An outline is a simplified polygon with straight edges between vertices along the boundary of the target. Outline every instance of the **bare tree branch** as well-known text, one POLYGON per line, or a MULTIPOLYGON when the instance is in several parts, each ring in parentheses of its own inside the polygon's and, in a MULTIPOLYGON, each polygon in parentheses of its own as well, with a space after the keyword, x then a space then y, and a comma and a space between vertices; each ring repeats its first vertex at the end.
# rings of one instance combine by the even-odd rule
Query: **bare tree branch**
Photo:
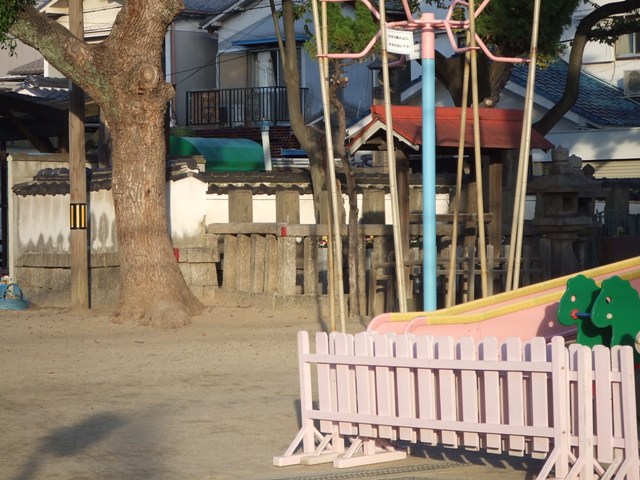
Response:
POLYGON ((640 8, 640 0, 627 0, 619 2, 607 4, 598 8, 582 19, 577 28, 572 44, 569 60, 568 73, 562 98, 537 122, 532 127, 543 136, 548 133, 576 103, 579 93, 579 82, 583 59, 584 50, 588 42, 592 37, 592 32, 598 23, 611 16, 629 12, 640 8))

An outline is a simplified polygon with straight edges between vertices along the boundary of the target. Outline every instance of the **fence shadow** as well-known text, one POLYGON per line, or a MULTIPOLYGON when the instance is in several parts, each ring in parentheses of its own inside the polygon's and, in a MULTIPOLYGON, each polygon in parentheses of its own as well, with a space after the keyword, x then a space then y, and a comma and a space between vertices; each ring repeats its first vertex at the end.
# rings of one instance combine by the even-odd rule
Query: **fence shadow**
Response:
POLYGON ((513 457, 505 453, 501 454, 494 454, 483 451, 476 451, 466 450, 462 448, 447 448, 443 446, 431 446, 419 444, 410 444, 411 456, 433 460, 446 461, 459 463, 462 465, 470 465, 485 466, 497 469, 507 469, 522 472, 527 472, 523 478, 527 480, 536 478, 537 474, 542 468, 544 464, 544 460, 535 459, 530 457, 513 457))

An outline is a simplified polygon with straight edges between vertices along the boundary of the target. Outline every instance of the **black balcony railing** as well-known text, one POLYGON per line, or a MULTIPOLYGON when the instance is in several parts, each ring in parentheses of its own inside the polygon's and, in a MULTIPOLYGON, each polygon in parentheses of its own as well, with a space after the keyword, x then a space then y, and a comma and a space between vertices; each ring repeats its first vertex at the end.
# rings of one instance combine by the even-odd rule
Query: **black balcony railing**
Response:
MULTIPOLYGON (((207 125, 223 127, 236 126, 257 126, 259 122, 266 121, 272 124, 289 122, 286 87, 255 87, 253 88, 240 88, 194 91, 187 92, 187 122, 188 126, 207 125)), ((302 88, 300 94, 302 110, 305 113, 305 97, 308 89, 302 88)))

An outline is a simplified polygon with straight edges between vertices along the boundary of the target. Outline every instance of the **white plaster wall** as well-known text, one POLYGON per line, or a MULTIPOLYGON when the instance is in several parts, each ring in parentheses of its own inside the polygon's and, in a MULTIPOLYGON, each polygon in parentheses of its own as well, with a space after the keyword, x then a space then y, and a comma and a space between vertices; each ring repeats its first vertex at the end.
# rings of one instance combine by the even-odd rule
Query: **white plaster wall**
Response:
MULTIPOLYGON (((14 196, 14 203, 16 211, 15 217, 17 226, 17 243, 16 247, 19 253, 61 253, 68 252, 70 248, 69 241, 70 234, 69 219, 69 195, 57 195, 53 196, 14 196)), ((91 248, 94 253, 116 252, 116 242, 115 217, 111 190, 103 190, 91 193, 89 206, 90 210, 89 225, 91 229, 91 248)))
MULTIPOLYGON (((222 224, 229 223, 229 216, 227 195, 207 195, 205 211, 206 213, 206 220, 208 224, 222 224)), ((253 214, 254 222, 259 223, 276 223, 276 206, 275 195, 265 195, 254 195, 253 208, 253 214)), ((313 201, 313 196, 310 194, 300 195, 300 224, 315 224, 315 219, 313 201)))
MULTIPOLYGON (((206 202, 206 223, 211 224, 220 224, 229 223, 227 195, 207 195, 206 202)), ((254 223, 276 223, 276 204, 274 195, 254 195, 253 210, 254 223)), ((316 224, 312 194, 305 194, 300 196, 300 224, 316 224)), ((436 214, 444 214, 449 212, 449 194, 436 194, 436 214)), ((392 224, 390 193, 385 195, 385 224, 392 224)), ((344 219, 348 223, 349 204, 347 194, 342 194, 344 219)), ((360 193, 357 198, 360 220, 363 216, 362 197, 360 193)))
POLYGON ((207 223, 210 224, 220 224, 229 223, 229 217, 227 195, 207 195, 205 208, 207 223))
POLYGON ((592 130, 587 133, 579 131, 568 131, 556 130, 546 135, 547 139, 556 145, 567 148, 570 153, 581 157, 583 161, 598 160, 623 159, 632 160, 638 158, 638 138, 640 138, 640 128, 635 127, 627 128, 613 128, 598 130, 592 130))
POLYGON ((89 209, 90 217, 91 239, 91 248, 94 253, 113 252, 117 251, 117 243, 115 223, 115 214, 113 202, 112 190, 101 190, 96 192, 91 192, 89 209))
MULTIPOLYGON (((449 213, 449 194, 436 194, 435 203, 436 214, 445 214, 449 213)), ((385 224, 393 224, 392 212, 391 207, 391 198, 390 194, 385 194, 385 224)))
MULTIPOLYGON (((69 195, 57 195, 55 196, 42 196, 14 197, 17 227, 17 253, 64 253, 69 251, 69 195)), ((228 223, 228 201, 226 195, 206 195, 207 184, 193 177, 169 182, 167 196, 170 232, 173 240, 201 236, 204 224, 221 224, 228 223)), ((93 253, 115 252, 117 243, 112 192, 108 189, 97 192, 91 192, 90 205, 91 248, 93 253)), ((276 219, 275 195, 255 195, 253 205, 255 223, 275 223, 276 219)), ((302 224, 315 224, 313 196, 309 194, 300 197, 300 215, 302 224)), ((436 194, 436 213, 443 214, 449 212, 449 196, 445 194, 436 194)), ((390 194, 385 196, 385 223, 392 224, 390 194)), ((343 194, 345 220, 348 220, 348 198, 343 194)), ((362 195, 358 195, 359 214, 362 218, 362 195)))
POLYGON ((315 212, 312 194, 305 194, 300 196, 300 224, 315 224, 315 212))
POLYGON ((253 195, 253 221, 256 223, 276 223, 276 199, 275 195, 260 194, 262 195, 253 195))
POLYGON ((14 208, 16 209, 17 239, 16 249, 18 254, 27 253, 61 253, 69 250, 69 195, 57 195, 53 196, 16 196, 14 202, 14 208))
POLYGON ((169 228, 173 239, 186 238, 202 234, 202 226, 206 216, 206 196, 207 184, 193 177, 188 177, 177 181, 169 181, 167 187, 167 207, 169 215, 169 228))
MULTIPOLYGON (((69 239, 70 234, 69 221, 69 194, 49 196, 14 196, 14 202, 16 229, 16 253, 64 253, 70 250, 69 239)), ((168 182, 168 206, 170 230, 173 240, 201 235, 205 219, 206 191, 207 185, 199 180, 190 177, 174 182, 168 182)), ((117 244, 113 198, 111 190, 102 190, 97 192, 91 192, 89 206, 91 235, 90 242, 93 253, 117 252, 117 244)))

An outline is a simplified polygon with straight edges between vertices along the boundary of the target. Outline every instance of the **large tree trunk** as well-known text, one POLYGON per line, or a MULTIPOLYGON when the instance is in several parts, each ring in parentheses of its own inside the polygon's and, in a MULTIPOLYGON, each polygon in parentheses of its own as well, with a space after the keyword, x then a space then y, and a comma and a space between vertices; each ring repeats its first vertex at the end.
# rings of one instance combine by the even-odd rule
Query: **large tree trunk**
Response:
POLYGON ((166 183, 165 146, 163 129, 164 113, 150 98, 142 96, 134 103, 128 102, 129 114, 122 117, 113 130, 113 161, 112 186, 117 225, 118 246, 121 260, 120 273, 121 303, 119 309, 119 319, 126 320, 131 318, 162 327, 175 327, 189 323, 189 316, 199 313, 201 305, 186 284, 174 256, 168 232, 166 213, 166 183))
MULTIPOLYGON (((492 62, 484 55, 478 55, 478 90, 481 106, 486 107, 495 106, 501 90, 507 82, 510 70, 507 72, 504 71, 505 66, 496 62, 492 62)), ((465 55, 454 55, 448 58, 436 51, 435 54, 435 69, 436 77, 447 89, 455 105, 460 107, 462 102, 463 84, 463 75, 465 55)), ((469 95, 467 107, 471 105, 471 95, 469 95)), ((511 64, 508 65, 512 68, 511 64)))
POLYGON ((116 314, 117 320, 132 320, 163 327, 174 327, 189 323, 190 316, 198 313, 202 307, 185 282, 172 251, 167 224, 166 191, 166 159, 164 129, 164 115, 167 103, 174 93, 173 88, 162 78, 161 57, 164 35, 168 26, 183 7, 181 0, 159 0, 152 2, 129 0, 124 2, 108 38, 100 44, 90 45, 78 39, 62 26, 30 7, 23 10, 11 30, 15 36, 36 49, 60 71, 89 94, 101 108, 112 133, 113 149, 113 174, 112 180, 120 263, 120 302, 116 314))

